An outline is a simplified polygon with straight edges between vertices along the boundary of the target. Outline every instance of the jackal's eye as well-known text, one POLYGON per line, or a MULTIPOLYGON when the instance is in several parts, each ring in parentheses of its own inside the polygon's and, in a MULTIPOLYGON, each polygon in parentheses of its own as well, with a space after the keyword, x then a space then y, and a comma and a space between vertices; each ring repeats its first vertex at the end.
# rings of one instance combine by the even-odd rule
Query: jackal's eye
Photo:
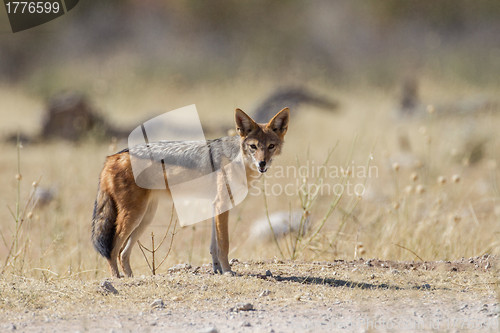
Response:
POLYGON ((269 150, 273 149, 274 147, 275 149, 275 145, 274 144, 270 144, 268 147, 269 150))
POLYGON ((258 147, 254 144, 250 145, 250 148, 254 150, 258 149, 256 148, 258 147))

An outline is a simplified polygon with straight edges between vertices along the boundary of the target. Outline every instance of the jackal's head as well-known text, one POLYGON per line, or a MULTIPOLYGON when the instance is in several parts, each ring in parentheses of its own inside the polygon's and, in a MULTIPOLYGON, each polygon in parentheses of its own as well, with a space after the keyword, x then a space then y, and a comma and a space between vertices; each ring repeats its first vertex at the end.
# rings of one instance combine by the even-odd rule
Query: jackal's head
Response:
POLYGON ((279 112, 266 124, 258 124, 253 119, 240 109, 235 109, 235 117, 236 129, 241 138, 241 144, 243 155, 247 160, 250 159, 260 173, 265 173, 270 165, 274 156, 280 153, 284 141, 284 137, 287 131, 289 119, 289 108, 284 108, 279 112))

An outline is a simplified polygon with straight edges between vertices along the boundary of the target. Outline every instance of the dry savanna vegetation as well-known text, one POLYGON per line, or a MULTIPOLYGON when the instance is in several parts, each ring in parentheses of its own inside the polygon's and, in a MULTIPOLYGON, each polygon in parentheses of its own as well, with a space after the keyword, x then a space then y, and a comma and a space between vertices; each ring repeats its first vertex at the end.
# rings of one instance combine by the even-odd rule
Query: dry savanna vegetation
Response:
POLYGON ((214 1, 110 0, 80 2, 64 15, 32 29, 13 34, 0 5, 0 296, 0 331, 59 332, 74 331, 111 332, 164 331, 199 332, 464 331, 499 332, 500 322, 500 138, 498 134, 500 121, 500 46, 499 0, 468 1, 396 0, 374 1, 214 1), (160 114, 195 103, 207 139, 234 133, 234 110, 239 107, 253 117, 268 111, 268 117, 287 105, 292 111, 284 149, 263 177, 250 180, 248 197, 229 212, 230 257, 235 276, 213 275, 209 251, 211 220, 181 227, 169 198, 162 198, 154 220, 131 255, 134 278, 110 279, 106 260, 95 251, 91 242, 91 222, 99 175, 106 156, 127 147, 127 135, 138 125, 160 114))
MULTIPOLYGON (((231 258, 239 259, 232 264, 238 277, 211 276, 209 264, 210 221, 186 227, 169 227, 172 204, 167 198, 161 202, 156 218, 140 241, 146 249, 156 245, 154 265, 151 252, 135 249, 131 260, 136 278, 110 281, 117 295, 100 284, 109 275, 105 259, 99 256, 90 243, 91 217, 98 176, 106 155, 125 147, 127 142, 89 138, 75 144, 55 140, 43 143, 2 142, 1 169, 2 176, 0 241, 0 306, 7 317, 17 313, 1 328, 25 328, 56 324, 69 329, 94 329, 102 326, 130 330, 147 324, 150 329, 181 328, 191 321, 196 329, 210 328, 280 330, 288 326, 286 319, 272 320, 281 308, 296 311, 299 318, 313 318, 309 326, 295 326, 299 329, 330 329, 334 318, 354 318, 364 312, 371 319, 378 315, 369 309, 372 301, 381 304, 380 313, 393 313, 387 318, 400 318, 421 305, 421 316, 440 319, 434 312, 443 304, 458 316, 495 324, 498 313, 498 259, 500 254, 499 145, 500 101, 494 99, 496 87, 479 89, 455 82, 438 82, 428 79, 421 82, 421 109, 411 116, 399 113, 398 90, 368 87, 339 88, 322 81, 312 82, 310 88, 339 102, 339 108, 334 114, 308 105, 293 110, 284 152, 265 176, 251 182, 247 199, 230 212, 231 258), (273 238, 268 221, 278 211, 296 230, 273 238), (483 96, 493 98, 482 108, 467 107, 467 103, 483 96), (238 311, 238 302, 250 302, 255 311, 238 311), (373 258, 387 260, 374 265, 366 263, 373 258), (257 223, 264 223, 261 233, 255 236, 257 223), (40 191, 48 192, 52 197, 45 201, 40 191), (463 107, 467 112, 448 112, 463 107), (190 264, 171 270, 176 264, 190 264)), ((133 126, 157 114, 195 102, 203 124, 233 126, 233 110, 236 106, 249 111, 277 85, 273 81, 259 82, 234 82, 230 85, 181 88, 148 81, 148 89, 139 94, 136 85, 117 85, 104 94, 92 94, 92 104, 116 126, 133 126)), ((38 132, 44 102, 14 85, 0 88, 0 100, 11 111, 4 113, 0 131, 7 136, 17 129, 28 134, 38 132)))

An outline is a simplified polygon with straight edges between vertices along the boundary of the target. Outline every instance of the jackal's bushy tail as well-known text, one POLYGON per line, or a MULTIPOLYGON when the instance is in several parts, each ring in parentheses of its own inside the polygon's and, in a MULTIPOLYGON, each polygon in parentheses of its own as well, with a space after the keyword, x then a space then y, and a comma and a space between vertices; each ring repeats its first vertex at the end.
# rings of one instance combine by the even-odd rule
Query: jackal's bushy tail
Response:
POLYGON ((116 222, 117 212, 116 203, 110 195, 102 190, 99 183, 98 194, 94 206, 92 225, 92 241, 95 248, 101 255, 109 259, 111 254, 116 227, 116 222))

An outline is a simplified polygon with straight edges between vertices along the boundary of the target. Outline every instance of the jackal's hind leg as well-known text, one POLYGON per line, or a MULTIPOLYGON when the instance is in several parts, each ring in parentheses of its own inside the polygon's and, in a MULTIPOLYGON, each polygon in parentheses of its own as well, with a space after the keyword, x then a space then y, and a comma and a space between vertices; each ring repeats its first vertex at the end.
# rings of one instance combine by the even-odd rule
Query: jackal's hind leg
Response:
POLYGON ((130 235, 127 241, 124 245, 120 252, 120 256, 119 257, 121 265, 125 275, 129 277, 133 276, 132 270, 130 264, 130 256, 133 248, 135 244, 147 227, 151 222, 156 212, 158 204, 158 199, 153 198, 149 203, 146 211, 140 223, 133 231, 130 235))
POLYGON ((118 269, 117 258, 116 256, 112 256, 109 258, 107 258, 108 263, 111 276, 113 277, 120 278, 120 273, 118 269))
MULTIPOLYGON (((146 208, 142 208, 134 211, 132 210, 125 211, 125 210, 120 211, 117 217, 117 229, 116 231, 110 258, 109 257, 108 261, 110 268, 111 274, 115 277, 120 277, 117 262, 118 258, 122 261, 120 254, 126 247, 126 243, 129 239, 132 233, 138 226, 142 220, 146 210, 146 208)), ((131 271, 124 273, 130 277, 131 271)), ((123 262, 122 265, 123 268, 123 262)))

